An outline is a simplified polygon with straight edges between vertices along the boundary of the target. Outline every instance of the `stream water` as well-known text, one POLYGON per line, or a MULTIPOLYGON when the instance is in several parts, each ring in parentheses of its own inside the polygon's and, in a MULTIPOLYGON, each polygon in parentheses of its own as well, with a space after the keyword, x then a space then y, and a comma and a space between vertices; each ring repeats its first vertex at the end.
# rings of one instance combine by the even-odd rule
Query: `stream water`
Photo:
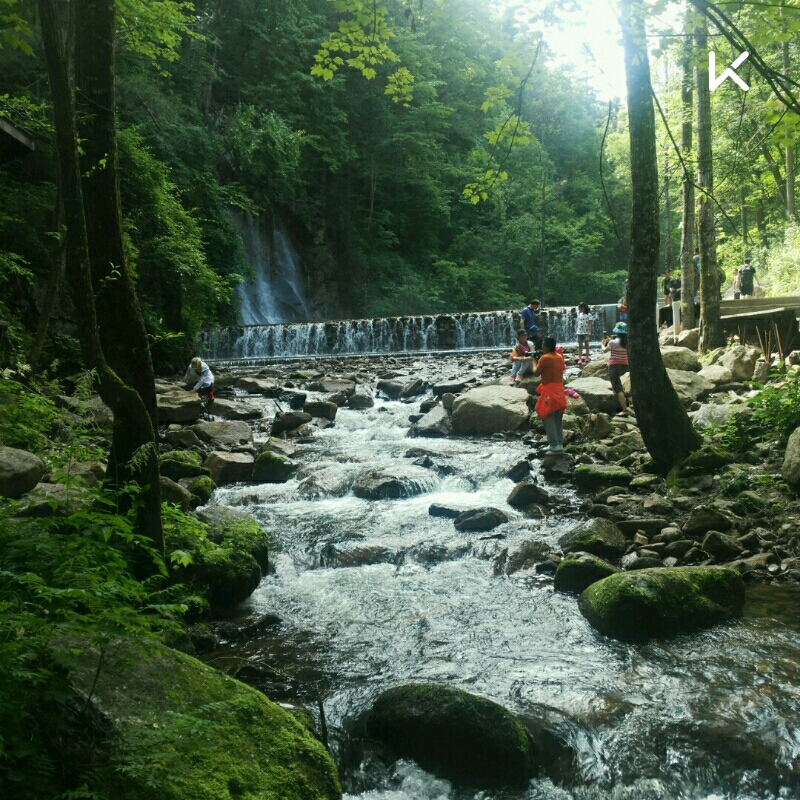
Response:
MULTIPOLYGON (((800 592, 785 586, 749 587, 744 619, 700 634, 642 645, 624 644, 600 637, 579 614, 575 597, 555 593, 549 580, 527 569, 508 576, 494 567, 504 548, 513 553, 523 542, 535 540, 553 545, 578 517, 579 498, 566 486, 548 486, 559 499, 554 516, 530 519, 505 504, 513 483, 500 473, 531 450, 520 438, 462 439, 407 439, 412 405, 377 400, 374 408, 364 411, 340 409, 334 426, 297 445, 303 472, 287 484, 228 487, 217 491, 213 501, 247 509, 265 525, 276 541, 275 568, 240 610, 241 621, 274 612, 283 622, 251 641, 224 646, 209 657, 218 665, 245 664, 268 695, 277 700, 323 701, 332 752, 342 766, 348 800, 501 800, 633 798, 761 799, 798 796, 800 747, 800 592), (409 681, 435 681, 488 697, 517 713, 548 718, 577 753, 570 780, 534 779, 526 790, 478 790, 444 781, 403 760, 386 769, 370 758, 360 765, 346 757, 344 743, 352 724, 386 688, 409 681), (424 456, 427 452, 429 478, 422 494, 403 500, 362 500, 349 491, 353 481, 367 469, 407 465, 424 456), (463 507, 496 506, 511 519, 490 535, 458 533, 449 519, 430 517, 427 510, 433 502, 463 507), (300 494, 299 485, 310 474, 321 489, 316 497, 300 494)), ((545 483, 533 460, 534 479, 545 483)))

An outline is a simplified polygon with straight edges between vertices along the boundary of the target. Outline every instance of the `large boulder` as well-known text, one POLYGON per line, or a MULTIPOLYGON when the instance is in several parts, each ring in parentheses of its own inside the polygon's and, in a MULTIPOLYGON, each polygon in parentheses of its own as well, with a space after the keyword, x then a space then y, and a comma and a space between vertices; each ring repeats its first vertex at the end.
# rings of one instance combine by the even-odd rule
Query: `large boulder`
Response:
POLYGON ((532 755, 528 736, 524 728, 508 710, 495 703, 448 686, 431 684, 413 684, 393 688, 379 696, 367 718, 367 732, 370 737, 383 743, 397 756, 414 759, 424 768, 453 778, 524 786, 532 770, 532 755))
POLYGON ((204 414, 204 406, 199 396, 193 392, 180 390, 156 395, 158 424, 162 425, 174 423, 185 424, 197 421, 204 414))
POLYGON ((188 489, 167 477, 161 476, 159 480, 160 484, 161 496, 162 501, 179 507, 185 513, 189 511, 192 499, 192 494, 188 489))
POLYGON ((296 471, 298 467, 297 463, 284 456, 266 449, 256 457, 251 478, 256 482, 279 483, 286 482, 296 471))
POLYGON ((796 490, 800 490, 800 426, 790 436, 786 448, 782 468, 782 474, 787 483, 796 490))
POLYGON ((35 487, 45 473, 46 467, 43 461, 37 456, 27 451, 15 448, 0 446, 0 496, 11 498, 18 498, 35 487))
POLYGON ((583 399, 592 412, 603 412, 609 414, 613 414, 620 410, 619 402, 607 379, 599 377, 583 377, 570 381, 569 388, 577 392, 583 399))
POLYGON ((456 378, 435 383, 431 388, 435 397, 441 397, 447 393, 458 394, 466 388, 469 380, 456 378))
POLYGON ((424 493, 433 489, 437 481, 436 476, 426 469, 413 466, 400 465, 392 467, 371 470, 361 475, 355 482, 353 486, 353 492, 358 497, 372 500, 394 498, 405 498, 424 493))
POLYGON ((600 378, 607 382, 608 378, 608 369, 609 355, 605 354, 597 358, 592 360, 582 368, 581 378, 600 378))
POLYGON ((208 526, 208 539, 229 549, 238 549, 250 555, 259 567, 262 574, 266 574, 269 567, 269 535, 255 518, 246 512, 224 506, 208 506, 196 512, 196 517, 208 526))
POLYGON ((741 403, 724 403, 718 404, 709 402, 704 404, 695 414, 693 420, 694 427, 700 431, 704 431, 713 426, 720 426, 737 416, 745 417, 749 413, 749 407, 741 403))
POLYGON ((620 486, 629 486, 633 477, 629 470, 624 467, 612 464, 579 464, 574 468, 573 477, 578 487, 586 489, 593 489, 601 487, 620 486))
POLYGON ((221 448, 234 447, 251 442, 253 438, 251 426, 243 421, 220 421, 216 422, 199 422, 191 428, 202 441, 209 443, 215 448, 221 448))
POLYGON ((326 377, 308 384, 308 389, 312 391, 316 391, 328 394, 334 394, 341 393, 348 397, 355 393, 356 385, 354 381, 346 379, 341 379, 326 377))
POLYGON ((261 418, 263 412, 261 408, 253 402, 243 399, 234 399, 216 398, 210 409, 213 414, 227 420, 251 420, 261 418))
POLYGON ((700 505, 693 508, 688 519, 684 524, 682 530, 688 536, 696 537, 704 534, 711 530, 724 532, 732 528, 732 524, 731 520, 715 508, 711 506, 700 505))
POLYGON ((569 553, 559 564, 554 577, 554 587, 556 591, 570 592, 579 594, 592 584, 619 571, 616 567, 595 555, 584 552, 569 553))
POLYGON ((699 346, 699 338, 700 332, 699 328, 685 329, 677 336, 676 342, 677 346, 696 351, 699 346))
POLYGON ((541 505, 547 505, 550 501, 550 496, 548 492, 533 482, 525 481, 517 483, 509 495, 506 502, 513 507, 520 508, 524 508, 534 504, 541 505))
POLYGON ((202 442, 196 434, 189 428, 185 428, 176 424, 171 424, 166 433, 166 439, 168 443, 177 448, 183 449, 198 448, 202 448, 202 442))
POLYGON ((457 516, 454 520, 455 529, 461 532, 487 532, 492 530, 502 524, 508 522, 508 518, 505 513, 496 508, 490 507, 485 508, 472 509, 464 511, 457 516))
POLYGON ((660 348, 663 364, 669 369, 689 371, 698 371, 701 367, 696 353, 682 346, 665 346, 660 348))
POLYGON ((347 398, 347 407, 353 410, 363 410, 374 407, 375 404, 372 395, 364 393, 355 393, 347 398))
POLYGON ((448 435, 451 430, 451 424, 449 415, 441 405, 437 405, 411 426, 408 435, 412 437, 443 437, 448 435))
POLYGON ((598 517, 578 524, 575 528, 559 538, 559 545, 564 553, 581 552, 589 553, 604 559, 612 561, 619 559, 627 548, 628 544, 620 529, 610 520, 598 517))
POLYGON ((211 474, 208 468, 203 466, 200 453, 193 451, 172 451, 159 456, 159 469, 161 475, 174 481, 178 481, 185 478, 191 478, 211 474))
POLYGON ((330 421, 334 421, 339 408, 336 403, 329 401, 307 401, 303 407, 303 411, 309 414, 313 417, 325 419, 330 421))
POLYGON ((377 382, 376 387, 378 391, 382 392, 390 398, 395 400, 399 398, 404 386, 403 382, 387 379, 382 379, 377 382))
POLYGON ((282 392, 281 388, 275 380, 255 377, 249 377, 245 376, 237 379, 235 385, 239 388, 251 394, 259 394, 269 397, 276 398, 280 396, 282 392))
POLYGON ((290 411, 276 414, 271 426, 270 434, 273 438, 283 433, 294 430, 307 423, 311 422, 312 418, 311 414, 301 411, 290 411))
POLYGON ((752 379, 759 353, 753 348, 740 345, 732 348, 723 354, 717 363, 728 368, 732 373, 734 380, 740 381, 752 379))
MULTIPOLYGON (((685 406, 689 406, 695 401, 714 390, 714 384, 700 374, 684 370, 667 369, 668 376, 679 397, 680 402, 685 406)), ((628 395, 631 391, 631 385, 630 372, 622 378, 623 388, 628 395)))
POLYGON ((489 435, 500 432, 520 430, 526 426, 531 413, 527 404, 528 393, 512 386, 489 385, 473 389, 457 397, 453 403, 452 418, 453 430, 459 434, 489 435))
POLYGON ((19 450, 15 447, 0 447, 0 497, 20 497, 31 490, 41 480, 46 468, 42 459, 26 450, 19 450))
POLYGON ((245 453, 237 453, 216 451, 209 454, 202 465, 210 471, 211 477, 218 486, 241 482, 249 482, 252 478, 254 459, 252 455, 245 453))
POLYGON ((730 369, 719 364, 709 364, 701 369, 698 374, 702 377, 712 382, 715 386, 732 382, 733 380, 733 375, 730 369))
POLYGON ((580 595, 579 608, 591 625, 604 635, 625 641, 644 641, 651 638, 698 630, 741 615, 746 591, 741 576, 736 570, 722 567, 671 567, 618 573, 591 585, 580 595))

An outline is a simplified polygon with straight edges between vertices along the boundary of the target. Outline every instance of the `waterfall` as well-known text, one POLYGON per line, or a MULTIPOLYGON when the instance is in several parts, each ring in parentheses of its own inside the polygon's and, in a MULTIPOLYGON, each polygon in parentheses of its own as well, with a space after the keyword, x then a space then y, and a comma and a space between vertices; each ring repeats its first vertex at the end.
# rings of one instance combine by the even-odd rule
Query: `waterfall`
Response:
MULTIPOLYGON (((313 322, 240 326, 202 333, 199 343, 200 352, 210 359, 239 359, 449 350, 511 348, 515 342, 519 319, 518 313, 513 311, 485 312, 313 322)), ((560 344, 575 343, 577 314, 576 308, 548 308, 539 313, 540 326, 560 344)), ((593 320, 593 341, 599 341, 605 331, 610 331, 616 319, 616 306, 594 306, 590 308, 593 320)))
POLYGON ((266 218, 246 216, 236 211, 230 211, 230 218, 241 236, 246 259, 254 274, 252 278, 245 279, 237 288, 239 303, 239 320, 243 326, 294 322, 310 319, 314 316, 304 295, 302 269, 297 255, 288 237, 279 224, 267 226, 266 218))

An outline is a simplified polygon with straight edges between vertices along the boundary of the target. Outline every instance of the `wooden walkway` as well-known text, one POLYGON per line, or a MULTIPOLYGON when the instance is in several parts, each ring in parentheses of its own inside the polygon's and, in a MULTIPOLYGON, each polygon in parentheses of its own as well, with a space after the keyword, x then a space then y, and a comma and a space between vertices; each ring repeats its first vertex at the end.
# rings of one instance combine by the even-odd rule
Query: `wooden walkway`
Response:
POLYGON ((15 126, 7 119, 0 117, 0 163, 4 162, 29 153, 35 150, 34 142, 32 138, 15 126))
POLYGON ((720 304, 721 320, 724 330, 728 333, 737 333, 741 342, 768 336, 777 344, 780 339, 780 348, 786 355, 800 338, 800 296, 783 296, 785 297, 753 298, 734 300, 722 300, 720 304))

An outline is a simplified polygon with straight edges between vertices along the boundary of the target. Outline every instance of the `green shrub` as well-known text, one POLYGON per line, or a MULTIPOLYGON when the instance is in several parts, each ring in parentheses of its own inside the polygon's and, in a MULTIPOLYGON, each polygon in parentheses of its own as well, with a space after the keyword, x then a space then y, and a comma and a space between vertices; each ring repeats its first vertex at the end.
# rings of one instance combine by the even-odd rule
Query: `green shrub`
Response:
POLYGON ((756 425, 761 426, 772 434, 777 434, 783 444, 789 436, 800 424, 800 377, 792 375, 777 383, 767 385, 760 393, 749 401, 753 409, 752 422, 756 425))

